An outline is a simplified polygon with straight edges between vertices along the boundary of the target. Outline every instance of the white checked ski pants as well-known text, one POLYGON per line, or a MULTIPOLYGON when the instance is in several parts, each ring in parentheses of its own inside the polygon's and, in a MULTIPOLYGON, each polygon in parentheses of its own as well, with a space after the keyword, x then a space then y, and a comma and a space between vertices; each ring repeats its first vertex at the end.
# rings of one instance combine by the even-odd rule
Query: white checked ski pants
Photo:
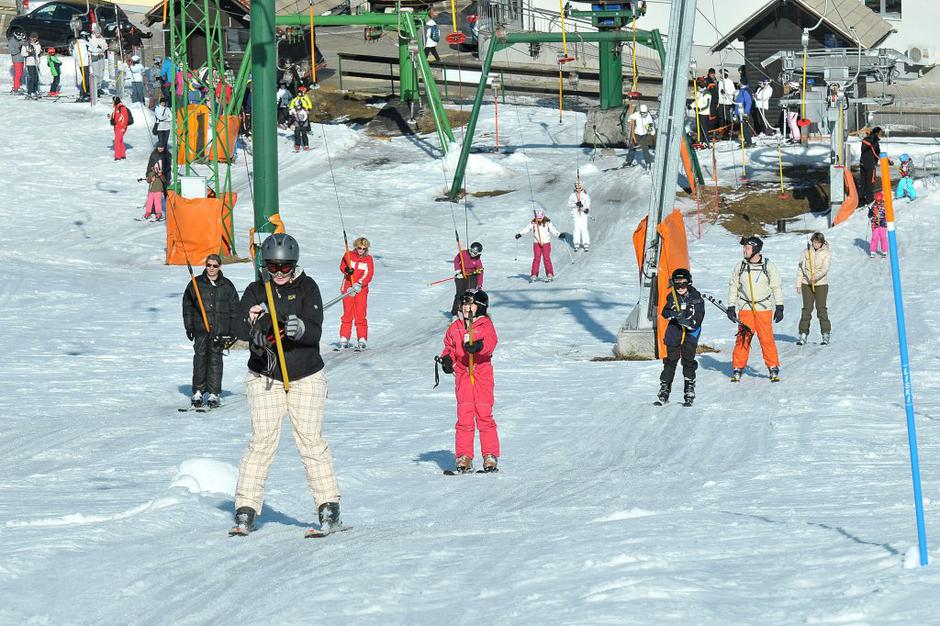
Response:
POLYGON ((251 417, 251 439, 241 462, 235 496, 235 508, 248 506, 260 514, 267 475, 278 448, 283 417, 289 414, 293 433, 305 470, 308 483, 313 493, 317 506, 329 502, 338 502, 340 496, 328 441, 322 435, 321 431, 327 388, 327 381, 323 370, 314 374, 290 382, 290 390, 286 394, 280 381, 250 371, 246 378, 246 394, 251 417))

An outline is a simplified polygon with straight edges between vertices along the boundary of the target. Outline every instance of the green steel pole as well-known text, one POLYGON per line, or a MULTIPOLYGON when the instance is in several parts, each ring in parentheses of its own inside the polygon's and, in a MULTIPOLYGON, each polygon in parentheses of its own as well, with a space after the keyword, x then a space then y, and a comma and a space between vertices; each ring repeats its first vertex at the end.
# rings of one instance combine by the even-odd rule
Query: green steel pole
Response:
MULTIPOLYGON (((252 121, 255 231, 259 233, 272 233, 275 227, 270 221, 270 217, 279 212, 276 118, 276 51, 274 35, 275 29, 275 0, 254 0, 251 4, 251 26, 250 43, 252 51, 252 121)), ((261 262, 259 254, 256 264, 261 262)))
MULTIPOLYGON (((417 55, 417 60, 422 79, 425 84, 425 90, 429 105, 435 120, 436 129, 440 139, 443 153, 447 152, 450 144, 456 141, 442 102, 437 84, 423 49, 419 45, 417 55)), ((407 34, 414 41, 418 41, 418 31, 414 20, 408 19, 404 23, 407 34)))
POLYGON ((244 55, 233 85, 233 93, 232 98, 227 107, 226 111, 226 115, 236 115, 240 114, 242 102, 246 88, 252 62, 251 46, 249 46, 244 55))
POLYGON ((497 46, 493 41, 487 48, 485 59, 481 68, 481 75, 470 116, 468 120, 462 146, 449 195, 450 200, 456 199, 461 189, 471 146, 479 113, 486 87, 486 81, 497 46))
POLYGON ((403 102, 410 102, 419 98, 418 81, 411 58, 409 48, 409 40, 399 36, 398 43, 399 70, 400 100, 403 102))
POLYGON ((618 42, 602 41, 598 44, 599 54, 600 104, 600 110, 619 109, 623 106, 623 75, 622 70, 621 47, 618 42))

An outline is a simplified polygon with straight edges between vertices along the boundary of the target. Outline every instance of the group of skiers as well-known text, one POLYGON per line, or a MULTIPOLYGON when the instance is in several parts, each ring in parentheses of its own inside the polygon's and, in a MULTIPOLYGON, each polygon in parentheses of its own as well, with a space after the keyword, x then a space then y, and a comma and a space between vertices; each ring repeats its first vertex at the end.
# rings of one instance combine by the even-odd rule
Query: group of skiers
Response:
POLYGON ((310 114, 313 108, 313 102, 309 95, 307 86, 302 84, 296 88, 296 95, 291 94, 287 83, 281 83, 276 95, 277 101, 277 117, 278 125, 284 128, 293 127, 294 137, 294 152, 310 150, 308 135, 311 128, 310 114))

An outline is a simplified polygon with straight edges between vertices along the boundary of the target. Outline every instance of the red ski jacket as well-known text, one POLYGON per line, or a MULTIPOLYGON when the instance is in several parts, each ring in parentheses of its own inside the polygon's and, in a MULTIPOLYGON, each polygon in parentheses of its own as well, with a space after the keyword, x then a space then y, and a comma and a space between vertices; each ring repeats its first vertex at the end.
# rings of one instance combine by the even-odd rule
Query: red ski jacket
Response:
POLYGON ((361 256, 354 250, 349 252, 349 265, 347 265, 347 254, 342 256, 339 266, 340 271, 343 273, 344 279, 342 287, 343 292, 350 288, 352 283, 361 282, 363 289, 367 289, 373 277, 374 271, 374 265, 373 258, 368 253, 361 256), (346 274, 346 270, 350 266, 355 270, 351 277, 346 274))

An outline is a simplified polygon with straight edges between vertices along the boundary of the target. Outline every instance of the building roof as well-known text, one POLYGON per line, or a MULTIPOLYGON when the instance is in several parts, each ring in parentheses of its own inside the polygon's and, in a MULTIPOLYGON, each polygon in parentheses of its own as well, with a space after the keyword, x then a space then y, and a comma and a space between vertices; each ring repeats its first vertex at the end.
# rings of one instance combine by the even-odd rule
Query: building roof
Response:
MULTIPOLYGON (((299 13, 305 13, 309 4, 308 0, 275 0, 275 11, 277 15, 299 13)), ((250 14, 251 6, 251 0, 227 0, 232 4, 228 7, 223 7, 223 11, 227 11, 240 16, 250 14)), ((146 13, 147 24, 150 25, 162 21, 164 1, 160 0, 146 13)), ((316 8, 319 3, 328 5, 332 7, 340 1, 328 2, 324 0, 314 0, 315 11, 320 10, 316 8)))
MULTIPOLYGON (((895 30, 893 26, 858 0, 804 0, 787 0, 818 19, 826 12, 822 23, 849 42, 859 41, 864 49, 870 49, 876 46, 895 30), (854 27, 854 34, 850 27, 854 27)), ((732 43, 785 0, 772 0, 733 29, 711 47, 711 52, 718 52, 732 43)))

